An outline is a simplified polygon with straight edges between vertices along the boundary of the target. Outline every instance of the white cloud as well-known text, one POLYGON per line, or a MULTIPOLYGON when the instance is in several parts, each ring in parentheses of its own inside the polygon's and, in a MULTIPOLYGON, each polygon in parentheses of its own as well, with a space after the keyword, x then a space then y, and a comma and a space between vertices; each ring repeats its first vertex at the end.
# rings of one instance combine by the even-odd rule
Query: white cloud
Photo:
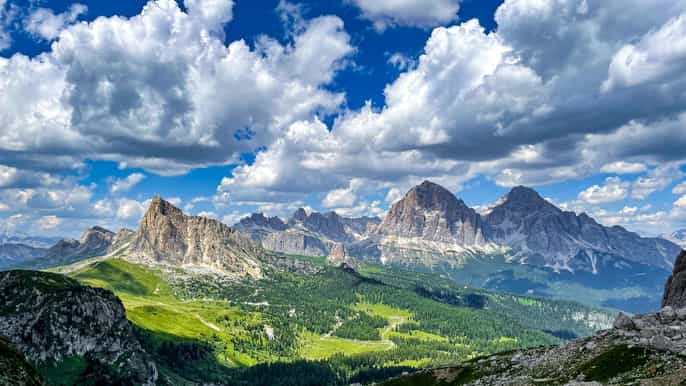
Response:
POLYGON ((353 206, 357 198, 355 192, 348 188, 343 189, 336 189, 329 192, 322 201, 322 205, 327 208, 342 207, 349 207, 353 206))
POLYGON ((669 81, 675 75, 683 77, 684 72, 686 72, 686 16, 678 15, 671 19, 657 30, 648 32, 638 43, 624 45, 614 56, 610 64, 608 78, 603 84, 603 89, 607 91, 617 87, 629 87, 652 81, 662 82, 666 77, 669 81))
POLYGON ((57 227, 62 223, 61 219, 56 216, 52 215, 48 215, 50 216, 44 216, 39 219, 37 223, 40 229, 47 230, 53 229, 57 227))
POLYGON ((388 59, 388 63, 399 70, 402 71, 412 70, 416 66, 417 62, 414 58, 401 53, 395 53, 390 55, 388 59))
POLYGON ((678 164, 669 163, 661 165, 650 171, 647 176, 639 177, 632 185, 632 190, 631 195, 633 199, 643 200, 655 192, 661 191, 667 188, 673 181, 681 178, 683 174, 680 170, 680 165, 678 164))
POLYGON ((9 7, 6 0, 0 0, 0 52, 10 47, 11 43, 11 36, 9 31, 12 21, 14 17, 14 13, 9 7))
POLYGON ((684 195, 674 202, 674 206, 682 208, 686 208, 686 195, 684 195))
POLYGON ((186 1, 187 14, 172 0, 156 0, 148 3, 140 14, 133 17, 100 17, 91 22, 75 24, 63 29, 49 51, 34 58, 16 55, 8 59, 0 58, 0 116, 0 162, 12 166, 26 165, 51 170, 71 167, 86 159, 116 160, 123 167, 140 167, 164 175, 184 173, 193 168, 233 162, 241 152, 249 152, 272 141, 291 122, 336 110, 343 101, 343 94, 327 91, 324 86, 344 64, 344 58, 354 51, 341 20, 330 15, 307 21, 306 28, 286 46, 264 36, 252 50, 243 39, 224 45, 222 26, 231 19, 232 2, 227 0, 186 1))
POLYGON ((686 194, 686 181, 684 181, 679 184, 672 189, 672 193, 676 195, 686 194))
POLYGON ((629 184, 626 182, 622 182, 620 178, 616 177, 609 177, 605 179, 605 184, 602 186, 598 185, 594 185, 579 193, 578 198, 583 201, 590 204, 601 204, 619 201, 627 197, 629 184))
POLYGON ((116 217, 127 220, 137 220, 141 218, 145 213, 150 204, 149 200, 143 202, 135 200, 124 198, 126 199, 120 199, 117 204, 118 206, 116 213, 116 217))
POLYGON ((399 189, 395 187, 390 189, 389 189, 385 197, 385 202, 389 203, 393 203, 399 200, 403 197, 404 193, 404 192, 399 189))
POLYGON ((122 179, 112 179, 111 181, 110 192, 113 194, 128 192, 130 190, 135 186, 145 179, 145 175, 141 173, 133 173, 122 179))
POLYGON ((459 0, 351 0, 361 11, 364 18, 373 22, 376 29, 382 31, 387 28, 396 26, 433 27, 446 24, 457 19, 457 14, 459 10, 459 0))
POLYGON ((24 29, 35 36, 42 39, 49 40, 53 40, 57 38, 62 30, 76 21, 78 17, 87 12, 88 8, 84 4, 75 3, 65 12, 57 14, 51 9, 47 8, 38 8, 33 10, 24 21, 24 29))
POLYGON ((111 200, 107 199, 101 199, 96 202, 93 206, 94 212, 100 216, 109 216, 113 214, 114 213, 113 208, 113 206, 111 200))
POLYGON ((616 161, 602 166, 600 171, 604 173, 625 174, 634 174, 641 173, 647 170, 647 166, 641 163, 637 163, 621 161, 616 161))

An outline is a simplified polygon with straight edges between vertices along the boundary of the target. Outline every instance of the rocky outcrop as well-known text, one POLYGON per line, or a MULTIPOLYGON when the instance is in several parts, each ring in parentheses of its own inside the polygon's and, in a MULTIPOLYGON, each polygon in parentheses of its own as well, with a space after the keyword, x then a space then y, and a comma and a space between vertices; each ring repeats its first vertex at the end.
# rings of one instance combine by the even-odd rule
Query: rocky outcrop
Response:
POLYGON ((242 277, 262 277, 261 263, 256 259, 263 251, 249 237, 218 221, 200 216, 187 216, 178 208, 159 197, 154 197, 140 224, 138 231, 133 235, 128 248, 121 253, 126 258, 137 262, 154 263, 179 267, 209 269, 242 277))
POLYGON ((441 186, 428 181, 424 182, 408 191, 404 197, 393 205, 381 224, 373 230, 373 234, 381 236, 391 236, 399 238, 416 239, 465 246, 480 245, 485 244, 482 220, 478 213, 464 204, 462 200, 457 199, 451 192, 441 186))
POLYGON ((335 243, 332 247, 327 260, 331 264, 337 266, 347 261, 347 252, 344 244, 340 243, 335 243))
POLYGON ((11 343, 0 336, 0 385, 27 386, 39 386, 44 384, 41 378, 31 364, 25 359, 23 355, 15 349, 11 343))
POLYGON ((675 263, 673 272, 666 283, 665 288, 662 305, 672 307, 676 309, 686 309, 686 250, 683 250, 677 258, 675 263))
POLYGON ((25 357, 35 365, 57 362, 73 356, 84 358, 105 384, 113 384, 123 380, 130 384, 153 385, 157 379, 157 371, 154 363, 150 360, 133 333, 133 328, 126 318, 124 307, 118 298, 108 290, 86 287, 73 280, 61 275, 34 271, 9 271, 0 274, 0 335, 6 336, 25 357))
POLYGON ((618 226, 612 227, 604 227, 584 213, 578 215, 573 212, 563 211, 544 199, 534 190, 524 187, 515 187, 493 207, 485 213, 486 236, 489 241, 512 248, 513 253, 521 261, 536 265, 550 266, 558 269, 579 270, 597 273, 606 258, 621 258, 628 261, 667 269, 671 269, 673 256, 679 251, 677 246, 665 240, 654 238, 643 238, 618 226))

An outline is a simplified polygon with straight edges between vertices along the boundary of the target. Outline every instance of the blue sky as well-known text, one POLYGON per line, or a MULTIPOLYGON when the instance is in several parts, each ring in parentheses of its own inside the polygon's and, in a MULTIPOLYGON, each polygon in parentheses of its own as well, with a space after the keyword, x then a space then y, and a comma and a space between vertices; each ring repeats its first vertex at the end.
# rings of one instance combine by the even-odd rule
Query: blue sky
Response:
POLYGON ((516 185, 529 185, 564 209, 587 212, 606 225, 621 225, 651 236, 686 226, 686 2, 565 1, 387 0, 294 1, 162 0, 128 2, 0 0, 0 80, 0 204, 0 214, 9 230, 76 237, 85 226, 135 227, 151 196, 159 193, 188 211, 232 223, 253 210, 286 217, 299 205, 349 215, 381 215, 403 192, 426 178, 440 182, 477 209, 488 206, 516 185))

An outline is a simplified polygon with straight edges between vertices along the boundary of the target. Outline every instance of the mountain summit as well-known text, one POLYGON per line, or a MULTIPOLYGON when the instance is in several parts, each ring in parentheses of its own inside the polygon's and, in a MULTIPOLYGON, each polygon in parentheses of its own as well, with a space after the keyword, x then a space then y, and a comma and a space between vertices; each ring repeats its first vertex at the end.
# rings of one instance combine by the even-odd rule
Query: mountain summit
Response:
POLYGON ((187 216, 181 210, 170 203, 156 196, 141 221, 138 231, 131 236, 132 240, 128 249, 123 255, 149 262, 168 264, 176 266, 208 268, 242 276, 258 277, 262 275, 260 264, 256 259, 261 249, 247 237, 221 222, 201 216, 187 216))
POLYGON ((378 235, 402 238, 419 238, 425 240, 467 246, 484 244, 483 232, 481 219, 478 213, 453 195, 450 191, 439 185, 428 181, 424 182, 408 191, 402 199, 393 205, 384 220, 373 232, 378 235))
POLYGON ((596 273, 602 265, 613 264, 611 257, 620 257, 629 261, 659 267, 667 270, 672 268, 671 257, 678 253, 676 245, 658 238, 643 238, 619 226, 605 227, 584 213, 578 214, 560 209, 540 196, 535 190, 520 186, 513 189, 485 213, 486 240, 511 248, 520 261, 562 269, 590 271, 596 273))

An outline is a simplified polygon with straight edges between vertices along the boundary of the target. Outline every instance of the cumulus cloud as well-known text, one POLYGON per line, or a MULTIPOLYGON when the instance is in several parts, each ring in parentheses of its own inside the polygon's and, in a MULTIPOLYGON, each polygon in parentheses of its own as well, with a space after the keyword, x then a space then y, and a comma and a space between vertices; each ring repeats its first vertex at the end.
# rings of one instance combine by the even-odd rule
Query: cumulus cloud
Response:
POLYGON ((47 8, 39 8, 32 10, 24 21, 24 29, 33 35, 41 39, 48 40, 53 40, 57 38, 62 30, 77 21, 78 17, 87 12, 88 8, 84 4, 75 3, 65 12, 57 14, 51 9, 47 8))
MULTIPOLYGON (((684 36, 678 16, 686 11, 686 4, 661 0, 647 8, 644 2, 609 1, 605 2, 510 0, 501 5, 496 14, 498 31, 487 33, 475 19, 448 28, 440 27, 433 30, 416 65, 400 74, 385 90, 385 104, 378 109, 368 104, 358 110, 347 112, 337 118, 330 132, 322 128, 313 131, 309 141, 294 142, 288 138, 278 140, 261 153, 254 165, 239 168, 222 186, 226 191, 256 185, 273 196, 294 190, 327 192, 344 188, 351 178, 365 178, 398 184, 409 176, 420 175, 431 178, 449 175, 459 183, 481 174, 492 176, 498 185, 541 184, 583 178, 599 171, 615 174, 639 174, 663 162, 685 162, 683 126, 686 121, 686 78, 678 71, 619 88, 603 89, 616 53, 624 46, 642 41, 667 47, 684 36), (296 165, 304 177, 300 182, 281 177, 280 165, 296 165), (383 161, 389 170, 377 174, 376 165, 383 161), (255 171, 260 178, 248 176, 255 171)), ((647 176, 632 188, 636 198, 649 189, 647 176)), ((678 46, 667 49, 678 52, 678 46)))
POLYGON ((11 37, 8 29, 10 25, 11 20, 10 13, 6 6, 6 0, 0 0, 0 51, 7 49, 11 43, 11 37))
POLYGON ((672 193, 676 195, 686 194, 686 181, 685 181, 683 182, 682 182, 673 188, 672 193))
POLYGON ((683 174, 680 170, 680 165, 671 163, 658 166, 649 172, 648 175, 640 177, 635 181, 633 182, 631 195, 633 199, 643 200, 655 192, 661 191, 667 188, 674 181, 681 178, 683 174))
POLYGON ((38 221, 38 225, 41 229, 46 230, 48 230, 53 229, 57 227, 61 224, 61 220, 59 217, 52 215, 48 215, 50 216, 45 216, 41 217, 38 221))
POLYGON ((674 206, 682 208, 686 208, 686 195, 684 195, 674 202, 674 206))
MULTIPOLYGON (((223 179, 211 201, 217 217, 242 214, 237 205, 270 208, 281 213, 314 194, 324 206, 350 213, 377 212, 413 184, 429 177, 455 190, 475 176, 485 175, 499 185, 540 184, 583 178, 598 173, 641 175, 629 184, 614 177, 579 194, 579 205, 590 206, 607 221, 675 220, 674 210, 651 213, 632 210, 602 213, 598 206, 622 196, 643 199, 681 179, 680 165, 685 164, 686 74, 683 67, 686 3, 671 1, 506 0, 496 11, 497 31, 488 32, 475 20, 433 30, 416 62, 404 63, 399 56, 391 61, 403 67, 397 78, 385 87, 383 105, 342 111, 328 128, 323 117, 345 106, 345 96, 329 88, 355 51, 341 19, 329 15, 305 21, 299 6, 282 0, 278 10, 288 33, 281 41, 261 36, 252 47, 242 40, 224 43, 223 26, 233 18, 231 0, 186 0, 184 9, 172 0, 151 1, 140 15, 99 19, 64 27, 47 53, 33 58, 18 55, 0 60, 0 136, 0 180, 13 194, 2 193, 5 205, 46 194, 51 172, 82 168, 85 159, 113 160, 122 168, 137 167, 160 174, 179 174, 198 167, 239 162, 231 175, 223 179), (241 163, 238 154, 257 151, 255 162, 241 163), (364 181, 365 189, 352 189, 350 181, 364 181), (386 195, 383 205, 374 199, 386 195)), ((455 22, 459 2, 442 0, 428 7, 426 2, 352 0, 379 29, 403 25, 426 27, 455 22)), ((112 215, 134 213, 136 204, 117 202, 97 208, 112 215)))
POLYGON ((147 201, 140 201, 129 199, 123 198, 125 199, 120 199, 117 203, 116 217, 127 220, 137 220, 141 218, 145 213, 150 204, 149 200, 147 201))
POLYGON ((355 192, 349 188, 343 189, 336 189, 329 192, 322 201, 322 205, 327 208, 342 207, 349 207, 353 206, 357 198, 355 192))
POLYGON ((614 88, 635 86, 643 83, 667 80, 673 81, 672 76, 676 74, 682 76, 686 69, 686 15, 678 15, 666 23, 657 30, 651 31, 642 37, 638 43, 625 45, 614 55, 610 64, 608 78, 603 84, 603 90, 608 91, 614 88))
POLYGON ((335 110, 343 101, 343 95, 325 89, 346 56, 354 51, 338 17, 326 16, 308 21, 305 29, 286 46, 264 36, 253 50, 242 39, 224 46, 222 26, 232 18, 232 2, 227 0, 188 0, 184 12, 174 0, 156 0, 148 3, 140 14, 130 18, 100 17, 91 22, 76 24, 63 29, 49 51, 34 58, 16 55, 8 59, 0 58, 0 103, 5 107, 0 114, 0 160, 11 166, 29 166, 43 169, 72 167, 87 158, 118 161, 124 167, 140 167, 164 175, 184 173, 191 168, 234 161, 239 153, 252 151, 269 142, 290 122, 335 110))
POLYGON ((608 177, 603 186, 598 185, 594 185, 579 193, 578 198, 581 200, 590 204, 601 204, 618 201, 622 200, 627 197, 629 184, 626 182, 622 182, 620 178, 616 177, 608 177))
POLYGON ((447 24, 457 19, 457 14, 460 7, 460 0, 351 0, 353 4, 361 10, 362 17, 373 22, 374 26, 377 30, 382 31, 389 27, 400 26, 408 26, 426 28, 447 24))
POLYGON ((388 59, 388 63, 397 69, 401 71, 405 71, 413 69, 416 65, 416 60, 411 57, 401 53, 395 53, 390 55, 388 59))
POLYGON ((122 179, 112 179, 110 183, 110 192, 113 194, 127 192, 145 179, 145 175, 141 173, 133 173, 122 179))
POLYGON ((623 174, 634 174, 641 173, 647 170, 647 168, 645 164, 634 162, 616 161, 602 166, 600 171, 604 173, 623 174))

